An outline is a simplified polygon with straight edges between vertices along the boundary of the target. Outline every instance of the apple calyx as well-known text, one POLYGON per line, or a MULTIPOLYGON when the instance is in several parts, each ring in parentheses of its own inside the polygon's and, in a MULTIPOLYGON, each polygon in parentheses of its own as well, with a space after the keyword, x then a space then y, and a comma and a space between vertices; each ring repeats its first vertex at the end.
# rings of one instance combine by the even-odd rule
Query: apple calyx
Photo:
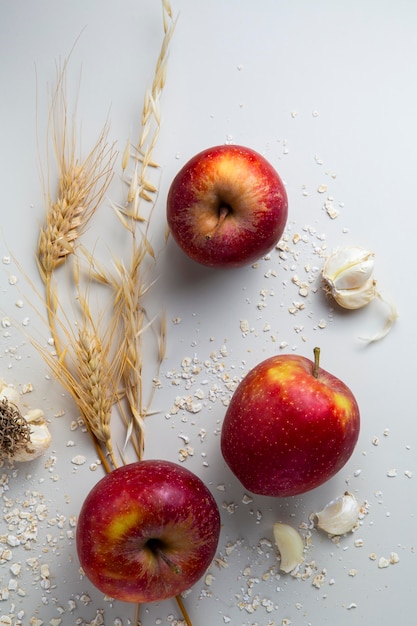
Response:
POLYGON ((216 224, 213 229, 212 229, 205 235, 205 239, 207 240, 211 240, 212 238, 216 233, 230 212, 230 207, 226 204, 222 204, 219 209, 219 213, 218 220, 216 224))
POLYGON ((146 542, 146 546, 151 553, 156 557, 160 557, 173 573, 178 574, 178 575, 182 573, 181 567, 172 562, 163 550, 164 544, 159 539, 155 538, 151 538, 146 542))
POLYGON ((313 351, 314 353, 314 361, 313 372, 313 377, 317 379, 318 377, 319 372, 320 356, 320 349, 319 347, 315 347, 313 351))

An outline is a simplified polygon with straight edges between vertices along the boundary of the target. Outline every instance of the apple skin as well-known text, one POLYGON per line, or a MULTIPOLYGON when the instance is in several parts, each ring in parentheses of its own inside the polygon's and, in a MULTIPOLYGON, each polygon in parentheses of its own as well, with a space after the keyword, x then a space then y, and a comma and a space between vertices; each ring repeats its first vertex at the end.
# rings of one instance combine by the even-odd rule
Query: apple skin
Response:
POLYGON ((213 559, 218 544, 220 529, 220 517, 217 505, 210 491, 196 475, 175 463, 162 460, 145 460, 123 466, 109 473, 94 486, 83 503, 77 524, 76 543, 80 563, 89 580, 102 592, 116 599, 128 602, 141 603, 158 601, 175 596, 188 589, 203 575, 213 559))
POLYGON ((360 428, 360 413, 355 397, 349 388, 339 379, 319 367, 317 377, 313 375, 314 363, 305 357, 292 354, 273 356, 255 366, 244 378, 234 392, 223 422, 221 437, 221 448, 224 459, 230 468, 246 489, 254 493, 268 496, 285 497, 301 494, 311 490, 326 482, 342 468, 351 456, 358 440, 360 428))
POLYGON ((167 200, 167 220, 171 233, 182 250, 191 258, 201 264, 213 267, 237 267, 250 264, 269 252, 277 243, 281 237, 287 221, 288 205, 286 190, 278 173, 264 157, 250 148, 236 145, 220 145, 202 151, 189 160, 176 175, 169 189, 167 200))

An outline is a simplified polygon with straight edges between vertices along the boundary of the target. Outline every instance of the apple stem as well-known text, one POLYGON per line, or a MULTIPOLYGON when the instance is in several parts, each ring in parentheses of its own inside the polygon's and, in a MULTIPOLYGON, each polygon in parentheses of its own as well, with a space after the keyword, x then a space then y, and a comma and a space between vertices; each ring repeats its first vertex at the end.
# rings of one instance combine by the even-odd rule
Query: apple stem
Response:
POLYGON ((220 206, 218 220, 214 228, 205 235, 206 240, 210 240, 215 234, 218 230, 224 221, 227 216, 230 212, 229 208, 226 204, 220 206))
POLYGON ((181 568, 177 565, 176 565, 168 558, 164 552, 158 549, 157 551, 159 555, 162 559, 174 573, 179 574, 181 573, 181 568))
POLYGON ((161 558, 165 563, 174 573, 179 574, 182 572, 181 568, 170 560, 161 547, 160 543, 158 539, 149 539, 146 545, 149 550, 155 555, 161 558))
POLYGON ((320 353, 320 349, 319 347, 315 347, 313 351, 314 351, 314 359, 313 376, 318 379, 319 369, 320 353))
POLYGON ((180 595, 177 595, 175 598, 183 616, 185 622, 187 626, 192 626, 192 623, 184 604, 184 603, 180 595))

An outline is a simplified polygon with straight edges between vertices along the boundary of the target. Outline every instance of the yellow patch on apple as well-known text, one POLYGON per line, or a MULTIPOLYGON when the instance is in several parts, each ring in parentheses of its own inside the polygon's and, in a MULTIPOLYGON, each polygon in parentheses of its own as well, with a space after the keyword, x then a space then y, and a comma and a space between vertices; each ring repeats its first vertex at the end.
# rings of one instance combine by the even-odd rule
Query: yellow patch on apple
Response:
POLYGON ((338 414, 340 418, 340 424, 345 427, 348 421, 349 422, 352 409, 351 401, 345 396, 341 394, 335 392, 334 397, 334 401, 338 414))
POLYGON ((112 540, 116 540, 122 537, 133 528, 134 528, 141 522, 142 514, 138 511, 132 511, 124 515, 123 513, 123 518, 115 518, 109 525, 107 529, 107 534, 112 540))

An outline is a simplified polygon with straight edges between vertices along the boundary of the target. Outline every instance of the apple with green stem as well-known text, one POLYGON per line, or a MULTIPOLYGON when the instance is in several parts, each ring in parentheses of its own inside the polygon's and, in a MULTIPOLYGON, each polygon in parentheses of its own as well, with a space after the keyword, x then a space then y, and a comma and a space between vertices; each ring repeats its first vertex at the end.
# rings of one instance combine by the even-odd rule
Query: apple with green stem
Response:
POLYGON ((211 563, 218 545, 220 529, 220 517, 217 505, 212 495, 200 478, 185 468, 169 461, 159 460, 145 460, 123 466, 109 473, 95 485, 85 499, 79 515, 76 534, 76 545, 80 563, 87 577, 102 592, 116 599, 128 602, 143 603, 158 601, 177 596, 194 585, 203 575, 211 563))
POLYGON ((223 422, 221 436, 221 450, 227 464, 246 489, 256 494, 285 497, 304 493, 321 485, 335 475, 346 463, 353 453, 360 432, 360 413, 355 397, 346 384, 319 366, 320 348, 314 348, 314 363, 305 357, 293 354, 273 356, 258 364, 243 378, 233 395, 223 422))
POLYGON ((182 250, 191 258, 201 264, 213 267, 238 267, 252 263, 268 253, 277 243, 281 237, 287 221, 288 207, 287 193, 279 174, 263 156, 249 148, 236 145, 220 145, 202 151, 189 160, 176 175, 170 187, 167 200, 167 219, 170 232, 182 250))

